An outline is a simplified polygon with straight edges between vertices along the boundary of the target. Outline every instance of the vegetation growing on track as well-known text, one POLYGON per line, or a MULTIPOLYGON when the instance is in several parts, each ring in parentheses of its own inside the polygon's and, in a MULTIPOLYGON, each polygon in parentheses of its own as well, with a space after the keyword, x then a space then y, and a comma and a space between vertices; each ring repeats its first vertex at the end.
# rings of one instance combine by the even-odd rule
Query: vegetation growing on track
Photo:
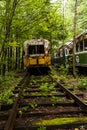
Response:
POLYGON ((51 74, 55 81, 56 79, 58 82, 65 83, 66 87, 68 88, 79 89, 83 90, 87 90, 87 77, 86 77, 82 75, 81 76, 77 75, 75 79, 72 74, 69 74, 67 69, 63 67, 62 67, 58 69, 53 68, 51 71, 51 74))
POLYGON ((41 127, 36 130, 46 130, 46 127, 42 126, 41 127))
POLYGON ((71 117, 67 118, 68 117, 64 118, 57 118, 46 120, 37 121, 35 124, 36 125, 48 126, 51 125, 59 125, 70 124, 78 122, 78 123, 82 122, 87 123, 87 117, 78 117, 80 118, 76 117, 71 117))

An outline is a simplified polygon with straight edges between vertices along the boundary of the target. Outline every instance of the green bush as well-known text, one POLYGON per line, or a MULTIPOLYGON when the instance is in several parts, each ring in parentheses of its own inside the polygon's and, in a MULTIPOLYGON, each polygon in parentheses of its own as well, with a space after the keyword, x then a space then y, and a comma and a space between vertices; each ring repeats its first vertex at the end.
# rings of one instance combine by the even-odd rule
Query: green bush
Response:
POLYGON ((60 73, 63 75, 67 75, 69 70, 67 70, 69 69, 64 66, 62 64, 59 69, 60 73))
POLYGON ((82 90, 87 90, 87 77, 86 77, 80 81, 78 85, 78 88, 82 90))

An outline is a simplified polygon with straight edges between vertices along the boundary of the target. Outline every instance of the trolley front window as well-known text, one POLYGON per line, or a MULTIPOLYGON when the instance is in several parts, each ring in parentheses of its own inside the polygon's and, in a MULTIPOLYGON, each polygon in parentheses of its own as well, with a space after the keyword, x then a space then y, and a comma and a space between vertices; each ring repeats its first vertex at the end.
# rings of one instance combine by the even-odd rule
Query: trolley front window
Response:
POLYGON ((31 44, 28 48, 28 54, 36 54, 36 46, 31 46, 31 44))
POLYGON ((35 54, 44 54, 44 45, 30 45, 28 48, 28 54, 32 55, 35 54))
POLYGON ((37 45, 37 54, 44 54, 44 45, 37 45))

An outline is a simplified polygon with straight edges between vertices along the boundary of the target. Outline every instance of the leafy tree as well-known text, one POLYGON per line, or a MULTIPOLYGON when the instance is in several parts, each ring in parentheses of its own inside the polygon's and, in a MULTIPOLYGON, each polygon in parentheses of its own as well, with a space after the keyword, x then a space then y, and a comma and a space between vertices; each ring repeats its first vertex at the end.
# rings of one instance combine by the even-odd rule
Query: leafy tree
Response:
MULTIPOLYGON (((87 24, 87 8, 86 10, 87 6, 87 1, 79 0, 77 2, 77 28, 76 35, 77 35, 81 33, 85 30, 86 30, 87 26, 86 22, 87 24)), ((71 0, 67 0, 67 2, 65 10, 66 23, 67 31, 68 29, 68 34, 66 40, 67 41, 73 38, 73 29, 74 15, 74 5, 75 1, 71 0)))
MULTIPOLYGON (((63 38, 63 25, 61 9, 62 3, 60 2, 56 3, 58 4, 53 4, 49 1, 51 0, 40 0, 42 1, 36 0, 31 0, 27 1, 23 0, 1 0, 0 3, 0 10, 2 15, 0 17, 0 28, 1 32, 0 38, 1 54, 2 54, 0 59, 2 62, 4 66, 3 69, 4 67, 3 71, 5 71, 5 65, 4 61, 6 61, 6 55, 7 46, 10 45, 9 42, 12 43, 11 46, 14 46, 14 43, 20 43, 22 46, 22 43, 27 39, 36 38, 42 37, 47 39, 51 41, 52 45, 52 47, 57 46, 59 45, 59 41, 63 38)), ((67 31, 66 30, 64 36, 66 39, 67 33, 67 31)))

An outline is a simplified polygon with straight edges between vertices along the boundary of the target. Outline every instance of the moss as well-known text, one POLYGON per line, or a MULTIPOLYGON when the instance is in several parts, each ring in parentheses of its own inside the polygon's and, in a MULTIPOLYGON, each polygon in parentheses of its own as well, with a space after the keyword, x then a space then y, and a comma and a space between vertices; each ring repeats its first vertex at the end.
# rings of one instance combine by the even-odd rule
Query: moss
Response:
POLYGON ((72 118, 58 118, 47 120, 42 120, 35 123, 35 125, 46 125, 44 126, 53 125, 60 125, 74 123, 79 122, 83 122, 87 123, 87 117, 74 117, 72 118))

